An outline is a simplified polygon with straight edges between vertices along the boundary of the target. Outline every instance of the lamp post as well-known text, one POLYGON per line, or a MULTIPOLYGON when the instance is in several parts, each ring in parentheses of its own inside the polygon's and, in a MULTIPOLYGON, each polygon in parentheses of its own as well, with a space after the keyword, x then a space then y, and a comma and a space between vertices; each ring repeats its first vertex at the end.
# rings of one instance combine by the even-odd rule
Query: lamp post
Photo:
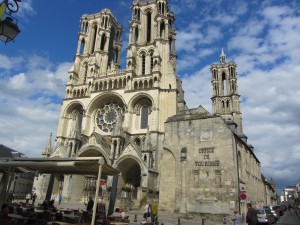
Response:
POLYGON ((9 0, 4 0, 0 5, 0 40, 6 43, 13 40, 20 32, 20 30, 17 24, 18 20, 10 14, 14 13, 18 12, 19 8, 18 2, 22 1, 20 0, 11 0, 9 3, 9 0), (7 16, 4 20, 3 18, 6 13, 7 16))

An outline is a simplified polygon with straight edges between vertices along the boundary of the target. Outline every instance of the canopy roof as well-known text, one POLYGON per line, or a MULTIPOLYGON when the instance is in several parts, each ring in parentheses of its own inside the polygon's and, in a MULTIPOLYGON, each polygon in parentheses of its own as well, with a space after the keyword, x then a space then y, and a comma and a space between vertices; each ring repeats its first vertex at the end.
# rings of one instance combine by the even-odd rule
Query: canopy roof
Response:
POLYGON ((55 174, 70 174, 93 175, 98 175, 99 169, 99 162, 102 166, 102 175, 115 175, 119 174, 119 171, 108 165, 104 162, 103 157, 77 157, 75 158, 9 158, 11 159, 5 158, 0 158, 0 172, 4 172, 9 170, 9 168, 15 168, 15 172, 31 172, 38 171, 38 173, 55 174))

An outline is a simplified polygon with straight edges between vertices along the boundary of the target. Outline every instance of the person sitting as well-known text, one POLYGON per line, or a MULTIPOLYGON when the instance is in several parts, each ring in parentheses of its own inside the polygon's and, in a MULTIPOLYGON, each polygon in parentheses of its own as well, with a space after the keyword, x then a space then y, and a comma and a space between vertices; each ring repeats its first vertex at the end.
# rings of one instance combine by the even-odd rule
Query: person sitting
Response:
POLYGON ((88 203, 83 203, 87 206, 86 210, 89 211, 93 210, 94 202, 91 196, 90 195, 88 203))
POLYGON ((120 210, 120 208, 115 208, 115 210, 113 214, 111 214, 111 217, 122 217, 120 210))
POLYGON ((126 217, 126 216, 125 212, 123 208, 122 209, 121 207, 120 212, 122 219, 125 219, 126 217))
POLYGON ((49 205, 47 200, 44 200, 41 206, 43 207, 43 210, 48 210, 49 205))
POLYGON ((8 215, 9 209, 9 205, 7 204, 3 204, 1 209, 1 213, 0 215, 1 215, 0 219, 3 221, 9 221, 8 215))
POLYGON ((51 212, 56 212, 57 211, 55 206, 54 205, 54 200, 51 200, 49 203, 48 210, 53 211, 51 212))

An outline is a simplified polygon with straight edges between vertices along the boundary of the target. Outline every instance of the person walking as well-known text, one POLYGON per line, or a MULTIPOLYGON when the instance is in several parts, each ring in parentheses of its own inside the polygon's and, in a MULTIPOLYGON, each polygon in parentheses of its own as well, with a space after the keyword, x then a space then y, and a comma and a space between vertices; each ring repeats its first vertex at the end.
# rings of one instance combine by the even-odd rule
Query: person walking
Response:
POLYGON ((86 209, 88 211, 89 211, 93 210, 94 202, 91 195, 90 197, 89 195, 89 199, 88 203, 83 203, 87 206, 86 209))
POLYGON ((252 207, 252 204, 251 203, 247 203, 247 207, 248 209, 246 217, 246 221, 248 225, 257 225, 258 221, 256 212, 255 211, 252 207))
POLYGON ((146 220, 150 217, 151 217, 151 204, 147 203, 144 208, 143 218, 146 220))
POLYGON ((36 192, 34 191, 32 194, 32 204, 34 207, 35 203, 37 196, 36 192))
POLYGON ((32 198, 31 193, 28 193, 25 198, 26 200, 26 206, 29 206, 29 200, 31 200, 31 196, 32 198))
POLYGON ((58 198, 59 203, 58 203, 60 206, 62 199, 62 194, 60 194, 58 198))
POLYGON ((242 217, 238 212, 237 210, 234 210, 233 215, 231 217, 232 225, 241 225, 242 223, 242 217))

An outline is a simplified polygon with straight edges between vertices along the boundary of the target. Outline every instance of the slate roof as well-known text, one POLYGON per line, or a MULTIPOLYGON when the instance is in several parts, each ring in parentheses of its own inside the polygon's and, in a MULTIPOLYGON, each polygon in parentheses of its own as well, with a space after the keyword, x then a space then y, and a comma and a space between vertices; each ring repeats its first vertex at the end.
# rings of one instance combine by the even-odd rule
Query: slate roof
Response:
POLYGON ((0 157, 4 157, 5 159, 5 157, 9 158, 16 157, 20 157, 25 156, 24 154, 8 147, 4 145, 0 144, 0 157))

